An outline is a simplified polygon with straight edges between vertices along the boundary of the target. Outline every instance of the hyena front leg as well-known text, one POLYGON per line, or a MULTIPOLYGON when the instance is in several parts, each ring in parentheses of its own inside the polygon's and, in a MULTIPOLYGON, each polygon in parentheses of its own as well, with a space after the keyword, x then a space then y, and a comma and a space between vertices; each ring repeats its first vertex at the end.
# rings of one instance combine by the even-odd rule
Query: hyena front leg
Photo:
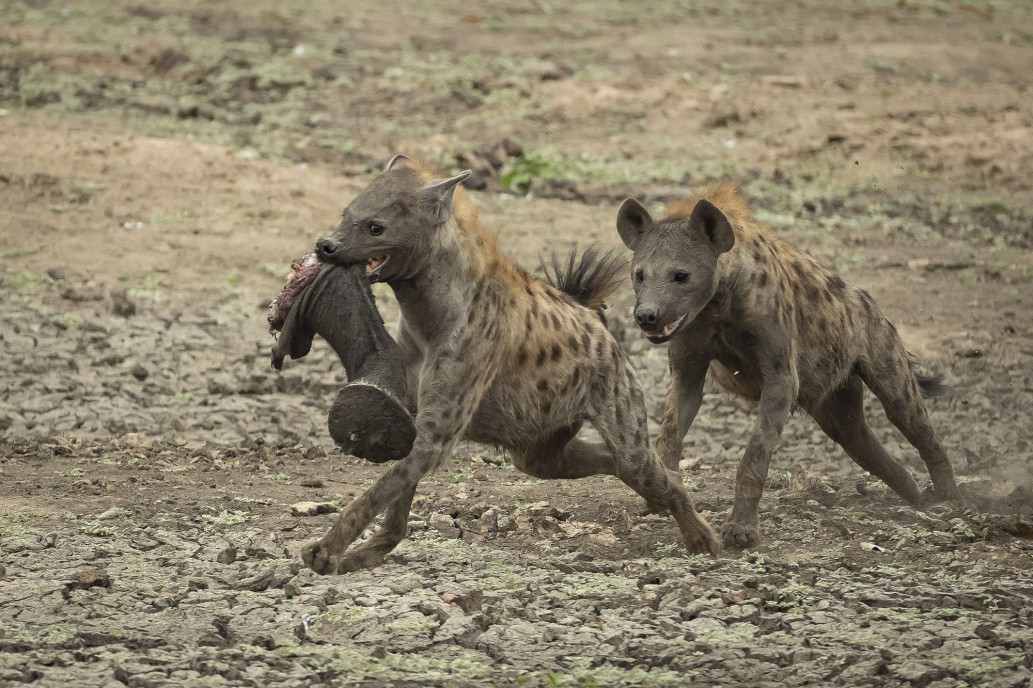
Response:
POLYGON ((493 345, 473 335, 471 327, 471 334, 461 338, 455 348, 440 352, 425 364, 420 387, 419 413, 416 419, 417 435, 413 449, 409 456, 393 465, 377 482, 347 507, 324 538, 306 544, 301 551, 302 560, 317 573, 334 574, 379 565, 383 559, 404 537, 412 496, 419 481, 446 461, 459 437, 465 430, 491 382, 495 369, 493 345), (381 529, 369 543, 349 552, 348 548, 377 515, 390 505, 392 507, 381 529))
POLYGON ((384 520, 372 538, 362 545, 346 552, 341 558, 336 570, 338 574, 376 567, 382 564, 386 555, 390 552, 406 537, 409 516, 416 486, 414 485, 387 507, 384 520))
POLYGON ((656 444, 658 456, 667 469, 677 471, 682 454, 682 444, 685 436, 696 416, 703 400, 703 388, 710 361, 710 355, 699 352, 679 352, 673 344, 669 351, 669 365, 671 374, 662 421, 656 444))
POLYGON ((775 355, 762 363, 763 384, 758 409, 758 418, 743 457, 737 470, 733 508, 729 519, 722 528, 722 537, 726 545, 743 548, 758 545, 760 541, 758 508, 772 455, 798 396, 799 384, 794 356, 791 349, 784 353, 775 355))
POLYGON ((403 402, 407 409, 415 416, 418 412, 419 376, 423 355, 417 342, 403 318, 398 325, 396 338, 402 357, 402 363, 406 372, 407 389, 403 402))
POLYGON ((697 513, 689 496, 677 475, 666 470, 650 447, 647 429, 647 418, 644 397, 633 370, 623 354, 614 344, 608 358, 597 371, 590 393, 591 420, 604 439, 616 462, 616 476, 639 494, 653 507, 662 506, 671 512, 678 526, 685 546, 689 553, 709 553, 715 556, 721 550, 719 541, 709 524, 697 513))

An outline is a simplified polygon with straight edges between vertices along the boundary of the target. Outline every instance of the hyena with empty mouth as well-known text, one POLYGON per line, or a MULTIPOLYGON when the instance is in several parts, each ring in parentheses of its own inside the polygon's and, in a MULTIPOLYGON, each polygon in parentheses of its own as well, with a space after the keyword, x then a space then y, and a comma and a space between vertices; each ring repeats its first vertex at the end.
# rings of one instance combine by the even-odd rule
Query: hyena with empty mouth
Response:
POLYGON ((683 439, 699 409, 707 369, 724 389, 759 403, 758 418, 737 472, 733 510, 721 533, 726 545, 751 547, 759 543, 758 506, 771 455, 794 406, 804 408, 856 463, 884 481, 905 500, 915 506, 922 502, 918 486, 908 470, 879 444, 863 416, 862 393, 865 384, 881 402, 890 420, 918 450, 927 467, 937 497, 962 502, 949 461, 935 435, 921 399, 921 391, 934 392, 939 380, 916 375, 897 331, 866 291, 848 285, 835 273, 771 234, 751 216, 743 199, 732 186, 721 186, 709 193, 670 205, 664 217, 655 221, 639 202, 628 198, 618 211, 617 228, 624 243, 633 251, 632 278, 636 296, 635 319, 652 343, 668 342, 671 378, 656 451, 667 468, 677 468, 683 439))
POLYGON ((575 478, 598 474, 614 474, 653 505, 671 510, 688 551, 717 553, 720 545, 710 526, 697 514, 681 482, 665 470, 650 448, 643 394, 627 359, 603 323, 600 307, 622 280, 624 261, 589 251, 552 275, 552 284, 534 278, 498 253, 495 237, 481 226, 475 212, 457 185, 470 174, 435 180, 425 168, 400 155, 345 209, 340 227, 328 238, 317 241, 316 254, 322 262, 344 264, 366 262, 371 272, 391 287, 402 311, 397 337, 410 372, 411 407, 417 411, 414 449, 344 510, 327 536, 302 548, 303 561, 319 573, 340 573, 378 565, 403 537, 418 480, 447 460, 457 439, 464 438, 509 449, 515 467, 539 478, 575 478), (387 509, 381 529, 366 543, 347 550, 377 514, 387 509), (597 428, 605 445, 584 442, 575 437, 585 420, 597 428))

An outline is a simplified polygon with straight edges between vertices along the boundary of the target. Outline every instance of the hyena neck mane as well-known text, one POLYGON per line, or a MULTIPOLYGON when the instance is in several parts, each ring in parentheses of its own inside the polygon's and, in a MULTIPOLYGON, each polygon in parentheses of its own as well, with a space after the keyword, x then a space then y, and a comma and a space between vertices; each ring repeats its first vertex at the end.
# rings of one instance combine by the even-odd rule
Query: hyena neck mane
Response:
MULTIPOLYGON (((390 285, 395 294, 406 322, 423 331, 428 339, 433 339, 436 331, 451 332, 462 317, 464 322, 476 286, 487 276, 510 277, 514 278, 523 271, 499 252, 495 235, 482 226, 476 211, 461 187, 456 187, 452 198, 451 215, 444 223, 433 229, 427 229, 435 233, 418 271, 405 279, 392 281, 390 285)), ((421 163, 410 161, 406 165, 417 172, 428 182, 437 176, 421 163)))

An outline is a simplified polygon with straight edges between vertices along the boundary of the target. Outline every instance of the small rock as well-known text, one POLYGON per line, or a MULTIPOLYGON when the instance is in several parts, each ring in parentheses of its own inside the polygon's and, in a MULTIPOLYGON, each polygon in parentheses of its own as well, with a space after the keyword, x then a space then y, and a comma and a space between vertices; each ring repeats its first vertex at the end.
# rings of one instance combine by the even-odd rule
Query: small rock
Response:
POLYGON ((479 518, 480 530, 483 533, 495 531, 499 528, 498 522, 499 512, 494 508, 489 508, 484 511, 479 518))
POLYGON ((203 578, 193 578, 188 581, 188 589, 193 591, 200 590, 204 590, 209 588, 209 584, 207 580, 203 578))
POLYGON ((270 567, 256 575, 239 580, 235 587, 255 592, 261 592, 266 590, 272 586, 276 577, 275 569, 270 567))
POLYGON ((688 458, 680 460, 678 465, 679 471, 689 471, 698 468, 702 460, 702 455, 694 458, 688 458))
POLYGON ((458 537, 460 532, 459 528, 456 525, 454 520, 450 515, 441 513, 434 513, 429 516, 428 522, 430 527, 436 530, 443 535, 447 537, 458 537))
POLYGON ((453 595, 452 600, 455 604, 467 614, 471 614, 482 610, 484 597, 483 592, 479 590, 469 590, 471 591, 453 595))
POLYGON ((149 373, 148 369, 138 362, 139 363, 134 364, 130 370, 133 377, 140 381, 145 381, 149 377, 149 373))
POLYGON ((536 70, 538 78, 542 81, 559 80, 571 75, 574 73, 574 69, 569 65, 565 63, 546 61, 542 61, 536 70))
POLYGON ((0 563, 0 579, 2 579, 6 574, 6 569, 4 565, 0 563))
POLYGON ((762 77, 761 82, 766 85, 779 86, 789 88, 800 88, 806 86, 807 82, 806 76, 798 75, 769 75, 762 77))
POLYGON ((219 552, 216 558, 216 562, 223 564, 230 564, 237 560, 237 549, 232 545, 225 548, 219 552))
POLYGON ((118 316, 127 318, 135 314, 137 310, 136 303, 129 298, 125 290, 111 292, 112 304, 111 308, 113 313, 118 316))
POLYGON ((55 281, 65 280, 66 276, 66 272, 61 268, 55 267, 47 270, 46 273, 49 278, 55 281))
POLYGON ((285 583, 283 587, 285 597, 290 598, 298 597, 301 593, 301 586, 296 577, 285 583))
POLYGON ((103 299, 103 292, 101 288, 93 285, 86 285, 79 288, 69 287, 62 291, 61 296, 63 299, 75 302, 95 301, 99 301, 103 299))
POLYGON ((455 527, 454 521, 451 516, 441 513, 432 513, 428 520, 430 526, 439 530, 450 529, 455 527))
POLYGON ((120 517, 126 514, 121 508, 117 507, 112 507, 112 508, 100 514, 97 518, 100 520, 108 520, 120 517))
POLYGON ((311 488, 324 488, 324 483, 321 479, 315 478, 313 479, 305 479, 300 482, 300 486, 311 488))
POLYGON ((97 569, 80 571, 75 573, 70 581, 65 585, 69 589, 87 589, 95 587, 111 588, 111 580, 109 575, 105 570, 97 569))
POLYGON ((642 589, 645 585, 657 585, 664 582, 666 580, 666 576, 663 572, 657 571, 648 571, 640 577, 637 583, 638 588, 642 589))
POLYGON ((737 109, 724 109, 720 110, 715 110, 703 125, 712 128, 720 128, 729 126, 733 124, 740 123, 742 119, 737 109))
POLYGON ((178 607, 180 600, 178 595, 171 593, 163 593, 152 600, 151 605, 155 608, 161 610, 178 607))
POLYGON ((329 513, 336 513, 339 509, 330 502, 316 502, 306 501, 296 503, 291 506, 291 511, 292 515, 302 517, 319 515, 329 513))

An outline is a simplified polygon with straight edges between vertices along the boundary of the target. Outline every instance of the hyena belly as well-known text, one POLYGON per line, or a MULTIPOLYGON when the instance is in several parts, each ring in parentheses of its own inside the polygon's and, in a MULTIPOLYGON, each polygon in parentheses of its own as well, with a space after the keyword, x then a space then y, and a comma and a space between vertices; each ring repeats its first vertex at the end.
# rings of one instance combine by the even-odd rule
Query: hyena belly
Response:
MULTIPOLYGON (((580 334, 571 328, 559 327, 550 332, 520 342, 511 358, 514 364, 499 374, 474 415, 468 434, 476 441, 513 446, 520 446, 549 436, 562 429, 582 423, 586 417, 585 401, 595 361, 596 344, 609 335, 600 322, 596 327, 582 325, 580 334)), ((577 313, 583 320, 585 313, 577 313)))
POLYGON ((814 312, 800 312, 794 320, 795 331, 798 344, 796 355, 800 405, 809 411, 817 408, 829 394, 841 388, 848 380, 865 349, 865 320, 854 306, 857 290, 847 288, 846 292, 826 307, 814 312))

